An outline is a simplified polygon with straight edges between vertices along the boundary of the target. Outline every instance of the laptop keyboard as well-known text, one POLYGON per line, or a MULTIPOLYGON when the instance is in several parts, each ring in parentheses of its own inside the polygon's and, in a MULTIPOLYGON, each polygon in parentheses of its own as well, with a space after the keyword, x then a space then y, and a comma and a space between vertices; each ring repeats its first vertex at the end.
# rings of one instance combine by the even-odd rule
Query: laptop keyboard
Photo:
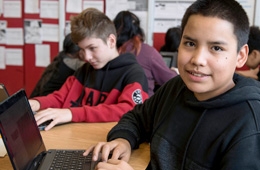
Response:
POLYGON ((63 150, 59 151, 59 149, 56 153, 52 163, 50 167, 50 170, 84 170, 82 169, 90 170, 93 168, 94 168, 92 160, 92 153, 91 153, 87 156, 83 156, 83 152, 85 151, 73 151, 63 150), (91 163, 92 161, 92 165, 91 167, 91 163))

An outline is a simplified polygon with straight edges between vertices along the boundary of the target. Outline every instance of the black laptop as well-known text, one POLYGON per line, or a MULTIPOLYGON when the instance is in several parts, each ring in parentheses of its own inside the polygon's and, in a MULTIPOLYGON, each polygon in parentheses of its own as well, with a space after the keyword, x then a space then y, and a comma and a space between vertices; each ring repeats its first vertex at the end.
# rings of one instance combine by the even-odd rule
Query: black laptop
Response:
POLYGON ((82 155, 85 150, 50 150, 46 151, 41 135, 36 123, 35 119, 24 90, 21 90, 9 97, 3 102, 0 105, 0 131, 7 151, 14 170, 29 170, 38 169, 42 170, 53 169, 78 169, 89 170, 94 169, 97 163, 92 161, 92 154, 85 157, 82 155))
MULTIPOLYGON (((3 85, 5 84, 0 83, 0 103, 7 99, 9 96, 8 92, 5 86, 3 85)), ((38 125, 39 130, 44 130, 46 126, 48 126, 51 122, 51 120, 47 121, 42 123, 43 124, 38 125)), ((36 114, 36 112, 32 112, 35 114, 36 114)), ((61 125, 60 123, 59 125, 61 125)))

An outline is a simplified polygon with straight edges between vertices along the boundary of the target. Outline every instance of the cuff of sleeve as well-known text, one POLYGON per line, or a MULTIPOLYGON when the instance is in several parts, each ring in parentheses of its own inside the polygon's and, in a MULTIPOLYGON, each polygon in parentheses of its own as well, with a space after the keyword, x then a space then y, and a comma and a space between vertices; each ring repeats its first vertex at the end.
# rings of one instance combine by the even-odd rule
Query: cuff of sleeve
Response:
POLYGON ((85 112, 84 108, 83 110, 82 107, 73 107, 68 109, 72 110, 71 111, 72 115, 72 122, 79 122, 86 121, 87 123, 86 116, 84 115, 87 115, 83 112, 85 112))
POLYGON ((140 146, 137 144, 137 140, 133 133, 129 132, 131 131, 124 130, 120 129, 122 130, 115 131, 111 133, 109 131, 109 133, 107 137, 107 141, 111 141, 118 138, 122 138, 127 140, 130 144, 131 145, 131 149, 136 149, 140 146))

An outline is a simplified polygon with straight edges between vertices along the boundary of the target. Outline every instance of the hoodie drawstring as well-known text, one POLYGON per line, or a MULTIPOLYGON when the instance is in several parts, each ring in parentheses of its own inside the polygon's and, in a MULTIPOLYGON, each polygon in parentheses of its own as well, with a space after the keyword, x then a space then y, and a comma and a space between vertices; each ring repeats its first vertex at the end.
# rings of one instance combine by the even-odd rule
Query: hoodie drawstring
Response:
POLYGON ((103 87, 107 73, 110 65, 110 61, 107 65, 106 69, 103 80, 101 85, 99 98, 98 99, 95 105, 96 107, 98 105, 100 100, 102 96, 102 93, 103 87))
POLYGON ((187 152, 191 141, 194 135, 198 128, 200 123, 201 123, 202 119, 205 114, 207 110, 205 110, 200 117, 195 127, 195 128, 192 133, 191 136, 190 136, 188 141, 186 145, 183 157, 181 168, 181 170, 184 170, 185 166, 186 156, 187 158, 187 152))

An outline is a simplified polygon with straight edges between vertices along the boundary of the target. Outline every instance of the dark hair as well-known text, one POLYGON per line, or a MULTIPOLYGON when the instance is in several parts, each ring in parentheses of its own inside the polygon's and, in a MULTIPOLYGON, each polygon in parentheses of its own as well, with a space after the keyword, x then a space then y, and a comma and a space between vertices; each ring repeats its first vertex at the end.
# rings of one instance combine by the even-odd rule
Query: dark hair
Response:
POLYGON ((67 34, 63 42, 63 50, 53 59, 52 63, 49 64, 44 71, 34 90, 30 97, 41 96, 42 96, 44 86, 50 79, 53 75, 59 75, 57 74, 59 70, 58 69, 60 63, 61 63, 64 58, 68 56, 74 58, 79 58, 78 51, 79 53, 80 49, 76 44, 72 42, 71 37, 71 33, 67 34))
POLYGON ((165 44, 161 49, 160 51, 175 52, 179 51, 178 50, 179 45, 181 40, 181 28, 179 27, 171 27, 173 28, 169 28, 166 33, 165 38, 165 44))
POLYGON ((105 43, 107 42, 107 38, 108 38, 110 34, 114 34, 116 37, 116 32, 115 27, 112 21, 102 12, 94 8, 87 8, 78 15, 76 16, 71 17, 71 32, 72 42, 77 43, 87 37, 93 37, 102 39, 105 43))
POLYGON ((250 29, 248 44, 249 48, 249 55, 253 50, 257 50, 260 51, 260 31, 259 27, 253 26, 251 26, 250 29))
POLYGON ((126 11, 123 11, 119 12, 113 21, 117 32, 117 46, 118 48, 122 46, 123 44, 129 40, 133 39, 134 37, 138 36, 141 41, 144 41, 144 34, 142 29, 140 26, 140 21, 138 17, 134 14, 132 12, 126 11))
POLYGON ((80 47, 73 42, 71 38, 71 33, 70 33, 66 35, 64 40, 63 43, 63 52, 68 53, 74 55, 74 54, 79 52, 80 48, 80 47))
POLYGON ((181 27, 183 32, 190 16, 193 15, 199 15, 213 17, 217 17, 221 19, 225 20, 229 22, 233 25, 234 29, 234 35, 236 36, 238 43, 237 45, 238 47, 237 51, 239 51, 241 47, 245 44, 247 44, 249 32, 249 23, 248 18, 246 13, 240 4, 235 0, 197 0, 187 9, 182 20, 182 24, 181 27))

